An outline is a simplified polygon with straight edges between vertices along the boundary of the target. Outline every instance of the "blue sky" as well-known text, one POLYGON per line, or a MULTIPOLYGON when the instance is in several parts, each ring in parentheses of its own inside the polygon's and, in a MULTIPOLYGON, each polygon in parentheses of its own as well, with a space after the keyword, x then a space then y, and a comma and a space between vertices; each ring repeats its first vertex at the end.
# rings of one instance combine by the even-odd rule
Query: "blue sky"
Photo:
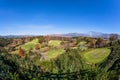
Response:
POLYGON ((75 32, 79 33, 93 31, 109 33, 119 33, 120 35, 120 0, 0 0, 0 35, 11 35, 9 34, 16 35, 24 35, 33 34, 38 35, 43 34, 68 33, 75 32))

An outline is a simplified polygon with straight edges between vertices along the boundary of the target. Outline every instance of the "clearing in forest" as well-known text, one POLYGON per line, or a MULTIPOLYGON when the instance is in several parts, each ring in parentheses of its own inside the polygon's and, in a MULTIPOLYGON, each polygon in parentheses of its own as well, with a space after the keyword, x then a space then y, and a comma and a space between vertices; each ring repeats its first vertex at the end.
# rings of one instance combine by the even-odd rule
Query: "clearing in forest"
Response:
POLYGON ((83 55, 83 59, 84 58, 86 62, 91 63, 97 63, 101 62, 107 58, 110 53, 110 49, 106 48, 99 48, 97 49, 93 49, 89 51, 84 53, 83 55))
POLYGON ((35 48, 36 44, 38 44, 38 39, 36 39, 38 38, 34 39, 31 41, 20 46, 24 49, 27 50, 29 50, 35 48))
POLYGON ((48 44, 50 46, 56 47, 60 46, 61 41, 59 40, 50 40, 48 44))

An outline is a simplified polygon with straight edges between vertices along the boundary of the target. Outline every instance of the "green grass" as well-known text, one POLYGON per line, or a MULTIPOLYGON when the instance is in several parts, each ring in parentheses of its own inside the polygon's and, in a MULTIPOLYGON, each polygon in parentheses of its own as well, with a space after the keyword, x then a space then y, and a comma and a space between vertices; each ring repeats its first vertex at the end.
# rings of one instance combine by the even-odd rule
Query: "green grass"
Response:
POLYGON ((52 49, 54 50, 50 50, 47 52, 46 59, 49 60, 55 58, 59 55, 63 53, 64 53, 65 50, 63 49, 52 49))
POLYGON ((36 44, 38 44, 38 39, 35 39, 31 41, 20 46, 24 49, 27 50, 29 50, 35 48, 36 44))
POLYGON ((86 45, 87 42, 86 41, 82 41, 77 45, 86 45))
POLYGON ((99 63, 106 59, 106 58, 110 53, 110 49, 104 48, 97 48, 99 49, 95 49, 85 52, 83 55, 83 60, 84 58, 86 62, 91 63, 95 63, 93 64, 98 63, 99 63))
POLYGON ((50 46, 56 47, 60 45, 61 41, 59 40, 50 40, 48 44, 50 46))

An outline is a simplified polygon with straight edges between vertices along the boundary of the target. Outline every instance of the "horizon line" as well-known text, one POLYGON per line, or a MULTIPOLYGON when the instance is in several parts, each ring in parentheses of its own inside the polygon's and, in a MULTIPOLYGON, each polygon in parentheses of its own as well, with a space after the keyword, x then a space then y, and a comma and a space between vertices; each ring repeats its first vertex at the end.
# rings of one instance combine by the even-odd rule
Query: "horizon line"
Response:
POLYGON ((119 36, 120 33, 115 32, 117 33, 113 32, 107 32, 109 33, 105 32, 100 32, 94 31, 91 31, 87 32, 74 32, 62 33, 54 33, 42 34, 4 34, 0 35, 1 36, 38 36, 45 35, 43 36, 48 35, 56 35, 69 34, 87 34, 91 32, 99 33, 108 34, 118 34, 119 36))

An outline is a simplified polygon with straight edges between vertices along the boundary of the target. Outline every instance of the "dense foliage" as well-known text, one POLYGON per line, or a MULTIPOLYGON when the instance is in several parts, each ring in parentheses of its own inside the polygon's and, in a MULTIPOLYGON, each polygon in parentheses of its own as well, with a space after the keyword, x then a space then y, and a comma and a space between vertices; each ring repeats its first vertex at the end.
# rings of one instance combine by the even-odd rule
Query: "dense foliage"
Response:
POLYGON ((1 53, 0 56, 0 79, 3 80, 32 80, 39 79, 41 76, 42 71, 40 67, 35 65, 34 61, 32 59, 31 61, 29 57, 28 56, 30 55, 25 55, 25 56, 21 58, 20 56, 16 55, 12 55, 5 53, 1 53))
POLYGON ((12 39, 10 39, 0 38, 0 46, 2 47, 6 46, 11 43, 12 39))
MULTIPOLYGON (((0 79, 5 80, 29 80, 37 80, 42 79, 42 75, 43 76, 47 78, 51 78, 53 73, 56 74, 56 75, 66 73, 64 74, 68 76, 64 79, 66 80, 67 79, 69 80, 70 78, 70 77, 77 80, 77 79, 80 80, 115 80, 119 78, 120 74, 119 75, 120 70, 119 68, 120 64, 119 62, 120 58, 119 54, 120 52, 120 48, 118 47, 112 47, 111 49, 112 51, 109 57, 105 61, 100 64, 90 64, 84 63, 81 57, 81 54, 79 54, 79 50, 68 50, 63 54, 62 54, 57 58, 50 61, 42 61, 40 65, 36 65, 35 62, 35 60, 40 58, 41 57, 37 55, 39 54, 35 54, 33 53, 27 54, 23 57, 21 58, 20 56, 16 55, 11 55, 7 53, 1 53, 0 56, 0 79), (36 57, 32 59, 31 60, 30 55, 36 55, 36 57), (43 67, 42 65, 47 65, 43 67), (68 74, 72 73, 71 74, 71 75, 68 74), (49 76, 47 75, 48 73, 49 75, 49 76)), ((56 77, 57 79, 57 76, 56 77)))

